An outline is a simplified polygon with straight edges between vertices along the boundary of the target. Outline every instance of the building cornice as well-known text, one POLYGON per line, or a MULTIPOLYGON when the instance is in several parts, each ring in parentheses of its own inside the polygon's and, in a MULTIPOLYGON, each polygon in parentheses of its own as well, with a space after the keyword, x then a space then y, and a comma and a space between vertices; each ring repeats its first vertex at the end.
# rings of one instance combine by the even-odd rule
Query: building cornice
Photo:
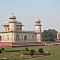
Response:
POLYGON ((0 31, 0 33, 37 33, 34 31, 19 31, 21 32, 17 31, 0 31))

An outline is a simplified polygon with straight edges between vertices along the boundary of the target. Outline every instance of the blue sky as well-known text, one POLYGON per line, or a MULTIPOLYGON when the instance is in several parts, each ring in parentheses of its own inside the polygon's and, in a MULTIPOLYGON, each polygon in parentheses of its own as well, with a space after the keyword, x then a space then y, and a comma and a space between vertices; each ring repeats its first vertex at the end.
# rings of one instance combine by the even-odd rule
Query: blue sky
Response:
POLYGON ((14 15, 18 18, 16 19, 20 21, 25 25, 23 28, 23 30, 33 30, 36 28, 34 27, 35 23, 36 17, 39 17, 41 21, 42 27, 42 31, 48 29, 55 29, 60 32, 60 0, 0 0, 0 28, 2 24, 4 24, 5 21, 8 21, 11 14, 13 11, 14 15))

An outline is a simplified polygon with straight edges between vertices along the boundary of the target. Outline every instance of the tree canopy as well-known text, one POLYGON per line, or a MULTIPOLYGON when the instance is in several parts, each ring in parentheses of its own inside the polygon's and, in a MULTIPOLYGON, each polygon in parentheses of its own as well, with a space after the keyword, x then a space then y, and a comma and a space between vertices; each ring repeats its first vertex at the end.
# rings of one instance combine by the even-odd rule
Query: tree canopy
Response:
POLYGON ((42 33, 42 41, 55 41, 57 38, 57 31, 53 29, 47 29, 49 30, 44 30, 42 33))

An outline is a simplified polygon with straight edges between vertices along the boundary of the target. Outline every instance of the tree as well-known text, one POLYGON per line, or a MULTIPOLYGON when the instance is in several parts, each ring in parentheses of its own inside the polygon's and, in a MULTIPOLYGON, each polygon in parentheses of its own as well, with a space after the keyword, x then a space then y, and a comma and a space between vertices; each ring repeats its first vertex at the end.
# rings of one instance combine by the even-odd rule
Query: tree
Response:
POLYGON ((47 29, 49 30, 44 30, 42 33, 42 41, 55 41, 57 38, 57 31, 53 29, 47 29))

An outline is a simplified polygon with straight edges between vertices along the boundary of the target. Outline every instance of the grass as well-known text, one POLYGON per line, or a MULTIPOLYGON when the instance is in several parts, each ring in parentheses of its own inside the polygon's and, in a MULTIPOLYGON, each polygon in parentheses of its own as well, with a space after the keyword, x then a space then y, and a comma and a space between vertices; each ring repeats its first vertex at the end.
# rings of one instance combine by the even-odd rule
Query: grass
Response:
MULTIPOLYGON (((35 49, 36 51, 37 52, 39 48, 42 48, 46 51, 48 51, 54 54, 47 56, 34 57, 28 59, 27 57, 27 59, 23 57, 20 56, 21 54, 26 53, 28 52, 24 51, 26 52, 22 51, 18 52, 2 52, 2 54, 0 54, 0 60, 2 60, 2 58, 7 58, 9 58, 5 60, 60 60, 60 46, 35 46, 31 47, 27 47, 29 49, 35 49)), ((26 47, 19 47, 17 48, 5 48, 5 50, 24 50, 26 47)), ((3 59, 3 60, 4 60, 5 59, 3 59)))

